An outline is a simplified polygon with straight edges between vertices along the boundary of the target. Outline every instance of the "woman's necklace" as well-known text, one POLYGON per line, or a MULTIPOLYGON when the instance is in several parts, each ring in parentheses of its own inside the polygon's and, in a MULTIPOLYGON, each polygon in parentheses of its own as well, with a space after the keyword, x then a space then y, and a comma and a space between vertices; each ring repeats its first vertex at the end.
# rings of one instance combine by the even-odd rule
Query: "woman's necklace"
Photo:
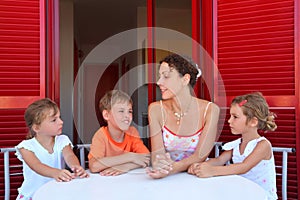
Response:
POLYGON ((181 121, 182 118, 186 115, 187 115, 188 112, 191 104, 192 98, 192 96, 190 100, 190 101, 185 111, 186 112, 182 112, 182 110, 179 112, 175 112, 173 105, 172 108, 174 115, 176 118, 176 124, 179 125, 181 121))

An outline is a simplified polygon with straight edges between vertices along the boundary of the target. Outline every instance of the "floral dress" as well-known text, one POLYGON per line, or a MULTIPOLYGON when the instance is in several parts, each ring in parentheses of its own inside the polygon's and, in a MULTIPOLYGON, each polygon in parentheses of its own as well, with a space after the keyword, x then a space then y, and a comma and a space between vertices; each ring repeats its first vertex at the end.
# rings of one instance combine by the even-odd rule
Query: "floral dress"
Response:
MULTIPOLYGON (((193 154, 196 149, 197 145, 199 141, 199 137, 204 127, 204 123, 202 127, 202 128, 195 133, 189 136, 182 136, 178 135, 170 130, 164 125, 163 124, 162 130, 163 140, 166 151, 170 154, 172 160, 177 161, 179 161, 188 157, 193 154)), ((212 102, 209 102, 206 107, 204 114, 204 118, 205 118, 207 111, 208 108, 211 103, 212 102)), ((164 116, 163 113, 163 108, 162 101, 160 101, 163 120, 165 122, 164 116)))

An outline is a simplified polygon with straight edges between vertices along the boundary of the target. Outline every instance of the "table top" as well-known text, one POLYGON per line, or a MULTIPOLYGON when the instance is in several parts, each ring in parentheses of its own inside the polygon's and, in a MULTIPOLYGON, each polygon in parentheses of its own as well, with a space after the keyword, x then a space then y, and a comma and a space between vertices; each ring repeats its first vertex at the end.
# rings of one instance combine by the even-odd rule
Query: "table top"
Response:
POLYGON ((169 200, 186 199, 191 198, 213 200, 227 199, 234 200, 263 200, 267 199, 265 191, 255 183, 243 177, 235 175, 206 178, 201 178, 185 173, 175 174, 162 179, 152 179, 146 174, 144 169, 138 169, 118 176, 102 176, 98 174, 90 174, 90 177, 82 179, 77 178, 69 182, 57 182, 54 180, 47 183, 38 190, 33 197, 33 200, 70 200, 82 200, 99 199, 118 200, 122 199, 139 200, 167 199, 169 200))

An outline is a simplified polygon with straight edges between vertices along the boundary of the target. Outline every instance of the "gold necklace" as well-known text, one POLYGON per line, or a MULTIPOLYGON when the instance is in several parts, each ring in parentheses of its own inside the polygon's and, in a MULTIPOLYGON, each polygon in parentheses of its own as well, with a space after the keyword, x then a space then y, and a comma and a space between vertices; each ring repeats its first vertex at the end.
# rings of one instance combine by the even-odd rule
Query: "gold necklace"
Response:
POLYGON ((182 118, 186 115, 187 115, 188 112, 190 107, 191 103, 193 97, 191 97, 190 101, 187 107, 185 112, 179 111, 181 112, 175 112, 175 110, 172 104, 172 108, 175 118, 176 116, 176 124, 179 125, 182 118))

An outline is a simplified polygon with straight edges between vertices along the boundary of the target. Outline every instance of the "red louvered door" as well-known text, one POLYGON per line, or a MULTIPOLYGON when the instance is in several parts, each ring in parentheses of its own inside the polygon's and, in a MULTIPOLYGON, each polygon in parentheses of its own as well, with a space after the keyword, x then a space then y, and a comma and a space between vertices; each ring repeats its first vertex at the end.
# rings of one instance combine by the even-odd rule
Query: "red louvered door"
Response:
MULTIPOLYGON (((45 83, 46 79, 45 72, 45 26, 44 10, 45 8, 44 1, 34 0, 19 1, 1 0, 0 3, 0 147, 13 147, 26 137, 27 132, 24 120, 24 109, 33 101, 40 98, 45 97, 45 83)), ((11 179, 11 199, 15 199, 17 194, 17 189, 23 180, 23 176, 13 176, 11 179)), ((4 183, 3 160, 3 154, 0 154, 0 199, 4 199, 4 183)), ((16 158, 12 152, 10 155, 12 164, 17 164, 21 163, 16 158)))
MULTIPOLYGON (((257 0, 253 1, 231 0, 215 0, 215 9, 216 37, 216 62, 224 83, 225 91, 220 91, 216 95, 216 99, 226 92, 228 107, 233 97, 250 92, 259 91, 265 96, 273 112, 277 114, 276 122, 279 128, 274 132, 270 132, 263 135, 271 141, 273 146, 280 147, 297 147, 299 138, 299 93, 297 90, 299 82, 299 67, 297 63, 298 56, 295 49, 296 45, 295 41, 300 38, 295 30, 299 26, 294 23, 298 21, 295 7, 298 4, 293 0, 257 0)), ((288 199, 298 199, 297 165, 300 165, 295 154, 290 154, 288 161, 288 199)), ((227 121, 229 115, 227 106, 227 112, 221 117, 225 118, 225 124, 219 141, 230 141, 237 138, 230 133, 227 121)), ((277 180, 279 198, 281 196, 281 179, 277 180)), ((281 158, 277 156, 275 158, 278 162, 281 158)), ((217 88, 221 82, 215 83, 217 88)))

